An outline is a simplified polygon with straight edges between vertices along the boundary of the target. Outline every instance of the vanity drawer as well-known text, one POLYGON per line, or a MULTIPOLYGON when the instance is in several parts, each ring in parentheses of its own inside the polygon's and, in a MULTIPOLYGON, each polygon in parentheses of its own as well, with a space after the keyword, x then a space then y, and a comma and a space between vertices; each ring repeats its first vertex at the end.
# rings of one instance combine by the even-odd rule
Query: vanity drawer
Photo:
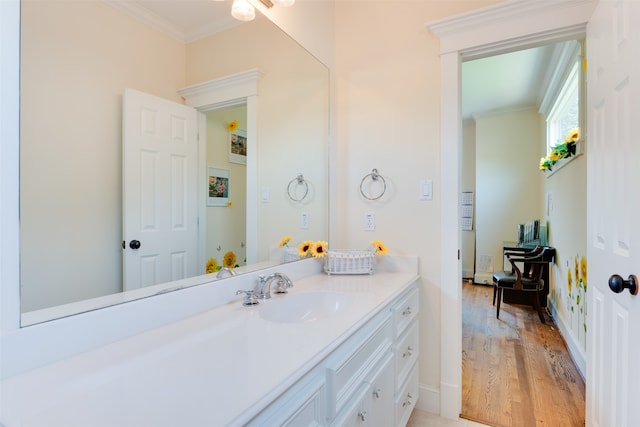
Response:
POLYGON ((358 334, 350 339, 344 349, 346 350, 332 356, 326 365, 327 407, 327 415, 330 420, 338 414, 348 402, 350 398, 363 383, 374 367, 385 355, 391 353, 391 345, 392 325, 391 318, 387 315, 376 329, 366 334, 358 334))
POLYGON ((395 331, 395 337, 399 337, 415 317, 416 319, 419 309, 418 289, 414 288, 396 304, 392 307, 392 315, 394 319, 395 331))
POLYGON ((297 383, 281 396, 274 401, 246 425, 247 427, 278 426, 306 426, 323 425, 325 416, 325 390, 324 377, 321 370, 315 370, 297 383))
POLYGON ((419 336, 418 335, 418 324, 415 320, 411 325, 397 342, 394 348, 396 367, 395 371, 397 380, 396 384, 399 385, 404 383, 418 357, 419 336))
POLYGON ((406 381, 401 388, 395 400, 395 413, 396 417, 395 422, 395 426, 405 426, 417 401, 419 389, 418 384, 418 377, 417 364, 414 364, 406 381))

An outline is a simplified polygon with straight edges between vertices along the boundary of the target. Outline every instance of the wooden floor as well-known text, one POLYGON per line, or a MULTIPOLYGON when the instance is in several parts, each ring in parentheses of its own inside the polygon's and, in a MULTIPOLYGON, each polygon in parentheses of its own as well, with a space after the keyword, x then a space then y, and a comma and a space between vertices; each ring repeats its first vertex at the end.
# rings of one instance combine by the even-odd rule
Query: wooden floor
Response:
POLYGON ((551 318, 545 314, 546 324, 542 324, 531 307, 507 304, 501 304, 500 319, 496 319, 496 310, 492 304, 493 286, 475 285, 465 281, 463 287, 462 328, 463 332, 462 351, 462 417, 494 426, 585 426, 585 386, 567 351, 566 346, 551 318))

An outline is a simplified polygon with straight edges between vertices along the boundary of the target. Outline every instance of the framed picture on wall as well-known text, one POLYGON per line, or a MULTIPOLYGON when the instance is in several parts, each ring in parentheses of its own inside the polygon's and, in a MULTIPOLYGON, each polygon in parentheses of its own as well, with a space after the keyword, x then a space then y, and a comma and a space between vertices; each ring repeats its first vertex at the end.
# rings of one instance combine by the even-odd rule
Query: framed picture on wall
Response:
POLYGON ((230 187, 229 170, 212 167, 208 167, 208 189, 207 206, 229 206, 230 187))
POLYGON ((246 130, 237 129, 236 130, 229 132, 229 161, 233 163, 246 164, 247 160, 247 143, 246 130))

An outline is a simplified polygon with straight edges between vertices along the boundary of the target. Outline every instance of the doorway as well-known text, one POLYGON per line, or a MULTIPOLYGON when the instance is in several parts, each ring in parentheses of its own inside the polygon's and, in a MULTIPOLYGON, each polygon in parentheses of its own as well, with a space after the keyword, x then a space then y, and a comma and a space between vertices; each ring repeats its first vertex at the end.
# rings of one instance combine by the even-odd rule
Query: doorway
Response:
POLYGON ((459 259, 460 237, 459 223, 460 157, 461 145, 460 66, 462 58, 471 59, 501 53, 550 42, 585 37, 586 24, 595 6, 591 1, 578 3, 566 1, 554 11, 553 21, 549 19, 548 7, 542 2, 526 2, 515 7, 511 4, 502 3, 476 12, 432 23, 428 27, 440 38, 441 56, 441 145, 442 171, 452 171, 441 176, 442 210, 442 234, 458 238, 441 240, 442 265, 441 276, 441 325, 447 325, 447 336, 442 337, 441 358, 440 413, 444 418, 458 419, 461 407, 461 264, 459 259))

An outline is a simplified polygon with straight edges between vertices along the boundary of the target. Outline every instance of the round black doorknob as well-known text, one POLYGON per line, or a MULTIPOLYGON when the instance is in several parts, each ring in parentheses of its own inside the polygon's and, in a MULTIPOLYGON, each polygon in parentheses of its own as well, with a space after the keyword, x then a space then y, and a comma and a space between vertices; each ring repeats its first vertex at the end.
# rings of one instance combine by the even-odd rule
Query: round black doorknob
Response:
POLYGON ((135 250, 140 248, 141 246, 141 242, 137 240, 131 240, 129 244, 129 246, 130 248, 135 250))
POLYGON ((615 274, 610 277, 609 282, 609 286, 612 291, 616 293, 620 293, 624 291, 624 289, 629 289, 629 291, 632 295, 636 295, 638 292, 638 278, 634 275, 629 275, 627 280, 625 280, 619 275, 615 274))

